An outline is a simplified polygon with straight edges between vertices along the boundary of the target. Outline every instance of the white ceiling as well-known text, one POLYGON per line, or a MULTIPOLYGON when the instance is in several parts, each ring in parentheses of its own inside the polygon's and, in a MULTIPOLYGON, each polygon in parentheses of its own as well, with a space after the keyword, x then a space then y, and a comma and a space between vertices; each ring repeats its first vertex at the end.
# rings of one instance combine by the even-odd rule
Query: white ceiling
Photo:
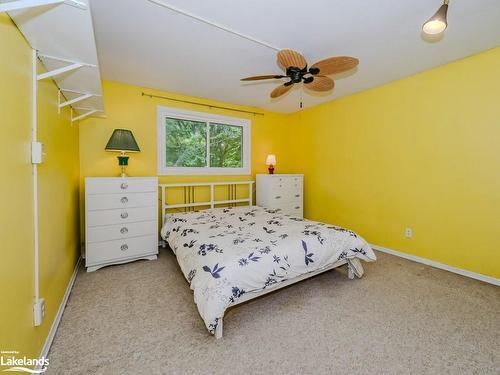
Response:
MULTIPOLYGON (((302 93, 304 108, 370 88, 500 45, 500 0, 451 0, 448 15, 449 26, 442 40, 432 43, 422 39, 421 24, 434 13, 441 4, 441 0, 388 0, 366 1, 338 0, 259 0, 245 1, 223 0, 162 0, 163 2, 266 42, 280 48, 291 48, 303 53, 310 65, 316 61, 330 56, 348 55, 360 58, 360 64, 356 72, 337 79, 334 93, 312 94, 306 91, 302 93)), ((296 88, 281 98, 270 100, 269 93, 279 82, 240 83, 239 79, 246 76, 279 73, 274 50, 159 6, 147 0, 90 0, 102 77, 111 80, 227 102, 264 108, 279 112, 292 112, 298 110, 302 89, 296 88)))

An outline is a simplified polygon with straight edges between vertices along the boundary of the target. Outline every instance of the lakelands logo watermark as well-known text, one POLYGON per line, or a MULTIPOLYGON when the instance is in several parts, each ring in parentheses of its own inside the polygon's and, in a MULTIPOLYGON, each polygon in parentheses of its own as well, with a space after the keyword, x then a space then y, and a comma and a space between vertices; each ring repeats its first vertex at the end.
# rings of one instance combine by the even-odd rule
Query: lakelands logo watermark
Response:
POLYGON ((38 358, 29 358, 25 356, 21 357, 18 357, 19 353, 18 351, 0 351, 0 367, 9 367, 1 371, 20 372, 24 372, 32 374, 39 374, 43 373, 47 370, 49 363, 49 359, 44 357, 38 358))

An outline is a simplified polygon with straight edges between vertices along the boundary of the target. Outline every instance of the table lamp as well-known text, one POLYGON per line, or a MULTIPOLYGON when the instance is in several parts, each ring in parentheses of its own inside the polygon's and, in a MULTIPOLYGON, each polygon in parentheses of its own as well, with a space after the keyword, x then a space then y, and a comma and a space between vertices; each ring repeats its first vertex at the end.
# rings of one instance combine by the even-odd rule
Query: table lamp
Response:
POLYGON ((269 174, 274 174, 274 167, 276 164, 276 156, 273 154, 269 154, 266 159, 266 165, 268 165, 268 168, 269 174))
POLYGON ((120 155, 116 158, 118 158, 119 165, 121 168, 121 177, 127 177, 126 170, 128 163, 129 157, 124 153, 129 152, 140 152, 139 147, 131 131, 126 129, 114 129, 114 130, 105 148, 106 151, 111 151, 120 152, 120 155))

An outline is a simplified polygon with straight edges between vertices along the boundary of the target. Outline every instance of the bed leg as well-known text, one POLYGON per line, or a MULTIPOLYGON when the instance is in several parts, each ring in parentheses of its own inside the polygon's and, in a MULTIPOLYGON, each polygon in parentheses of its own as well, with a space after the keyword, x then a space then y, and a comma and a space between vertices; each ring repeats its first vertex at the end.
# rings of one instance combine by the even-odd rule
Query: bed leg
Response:
POLYGON ((215 338, 218 339, 222 338, 223 334, 223 317, 219 318, 217 326, 215 330, 215 338))
POLYGON ((353 270, 351 265, 348 263, 347 265, 348 277, 351 281, 352 280, 355 278, 354 270, 353 270))

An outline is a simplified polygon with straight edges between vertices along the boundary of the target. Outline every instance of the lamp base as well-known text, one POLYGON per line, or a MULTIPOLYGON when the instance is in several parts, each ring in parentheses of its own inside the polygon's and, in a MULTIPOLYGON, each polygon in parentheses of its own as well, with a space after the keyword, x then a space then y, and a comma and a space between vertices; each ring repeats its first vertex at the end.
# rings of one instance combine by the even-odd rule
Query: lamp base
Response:
POLYGON ((125 178, 123 177, 128 177, 126 173, 126 168, 128 165, 128 159, 130 158, 123 153, 117 157, 119 162, 119 166, 121 167, 121 172, 120 177, 125 178))
POLYGON ((274 174, 274 167, 273 165, 269 165, 268 169, 269 173, 270 174, 274 174))

